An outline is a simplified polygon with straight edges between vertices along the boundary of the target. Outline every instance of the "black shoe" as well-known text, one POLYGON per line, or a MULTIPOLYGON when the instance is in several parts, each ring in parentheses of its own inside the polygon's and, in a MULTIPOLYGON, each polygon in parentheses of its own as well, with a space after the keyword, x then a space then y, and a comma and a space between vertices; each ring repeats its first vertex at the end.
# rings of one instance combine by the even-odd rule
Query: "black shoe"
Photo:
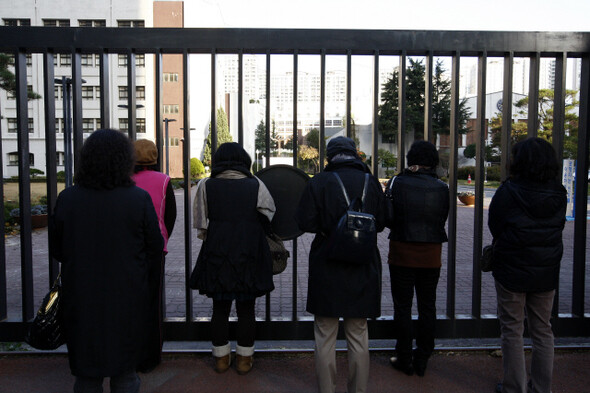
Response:
POLYGON ((414 374, 414 369, 411 362, 409 361, 402 361, 396 357, 391 357, 390 360, 390 364, 396 369, 410 376, 414 374))
POLYGON ((497 383, 495 390, 495 393, 502 393, 503 385, 502 383, 497 383))
POLYGON ((423 377, 425 374, 425 372, 427 364, 427 360, 419 358, 414 358, 412 363, 415 372, 418 376, 423 377))

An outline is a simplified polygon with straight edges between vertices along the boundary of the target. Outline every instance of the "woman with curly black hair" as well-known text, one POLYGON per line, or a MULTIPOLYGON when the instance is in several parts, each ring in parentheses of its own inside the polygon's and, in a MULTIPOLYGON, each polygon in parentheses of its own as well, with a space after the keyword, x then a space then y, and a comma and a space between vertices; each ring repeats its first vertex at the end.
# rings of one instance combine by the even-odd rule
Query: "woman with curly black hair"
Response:
POLYGON ((150 287, 157 287, 148 281, 148 277, 158 278, 163 242, 154 208, 149 194, 135 185, 131 178, 134 165, 134 148, 127 136, 116 130, 97 130, 87 139, 82 148, 76 168, 75 185, 62 191, 57 200, 53 216, 50 244, 51 255, 62 263, 63 314, 70 369, 76 378, 74 388, 75 393, 102 391, 103 377, 110 377, 111 392, 138 392, 140 383, 136 373, 145 341, 145 328, 150 287))
POLYGON ((565 222, 567 192, 558 179, 559 167, 555 151, 550 143, 540 138, 529 138, 513 145, 509 170, 510 176, 497 190, 489 206, 489 228, 494 240, 492 269, 497 293, 498 315, 501 331, 504 375, 503 382, 496 387, 496 392, 501 393, 523 392, 550 393, 553 367, 553 334, 550 321, 555 291, 558 284, 561 258, 563 253, 562 232, 565 222), (524 321, 526 317, 532 345, 530 380, 527 376, 523 345, 524 321))

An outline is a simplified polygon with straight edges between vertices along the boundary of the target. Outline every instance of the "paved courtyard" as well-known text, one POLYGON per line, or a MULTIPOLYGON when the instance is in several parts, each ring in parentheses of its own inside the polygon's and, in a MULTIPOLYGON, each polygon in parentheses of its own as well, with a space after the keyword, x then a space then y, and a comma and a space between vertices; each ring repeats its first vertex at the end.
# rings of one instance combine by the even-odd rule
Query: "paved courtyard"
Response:
MULTIPOLYGON (((183 318, 185 314, 185 275, 191 272, 186 272, 185 263, 183 202, 182 190, 176 190, 176 197, 178 208, 178 217, 168 247, 170 251, 166 259, 165 279, 166 313, 167 318, 183 318)), ((472 249, 474 228, 474 209, 458 202, 457 211, 456 301, 456 315, 471 315, 473 266, 472 249)), ((21 309, 20 238, 16 236, 8 236, 6 243, 8 296, 8 319, 14 321, 21 320, 21 309)), ((274 277, 275 289, 270 296, 270 318, 291 318, 293 314, 293 261, 291 257, 286 271, 274 277)), ((40 229, 33 232, 35 307, 39 305, 48 288, 48 270, 47 229, 40 229)), ((571 313, 571 307, 574 221, 567 221, 564 232, 564 253, 560 278, 559 313, 571 313)), ((295 306, 297 317, 311 316, 305 310, 307 286, 308 258, 313 234, 304 234, 297 239, 296 302, 295 306)), ((389 271, 386 264, 388 247, 388 228, 379 235, 379 247, 383 263, 382 317, 394 315, 390 289, 389 271)), ((496 309, 493 279, 490 273, 482 273, 481 308, 483 314, 495 314, 496 309)), ((437 310, 439 315, 446 314, 447 284, 447 244, 443 248, 443 264, 437 298, 437 310)), ((194 316, 200 318, 208 318, 211 314, 212 303, 208 298, 192 291, 194 316)), ((487 228, 487 208, 494 190, 486 190, 486 196, 484 200, 484 245, 491 243, 491 237, 487 228)), ((192 231, 192 249, 191 268, 193 267, 202 243, 196 236, 196 231, 192 231)), ((266 316, 266 298, 260 298, 257 302, 257 317, 262 318, 266 316)), ((585 302, 585 311, 590 313, 590 291, 586 289, 585 302)), ((590 288, 590 269, 586 268, 586 288, 590 288)), ((287 241, 286 245, 293 255, 293 241, 287 241)), ((587 235, 586 250, 590 250, 590 242, 587 235)))

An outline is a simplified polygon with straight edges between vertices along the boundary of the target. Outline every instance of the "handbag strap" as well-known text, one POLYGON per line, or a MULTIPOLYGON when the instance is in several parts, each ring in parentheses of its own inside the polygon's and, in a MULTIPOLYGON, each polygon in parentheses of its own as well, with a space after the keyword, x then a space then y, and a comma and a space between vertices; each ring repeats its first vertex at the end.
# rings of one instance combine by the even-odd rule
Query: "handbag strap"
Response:
MULTIPOLYGON (((351 203, 343 183, 341 179, 337 173, 333 172, 337 180, 340 185, 347 204, 349 207, 351 203)), ((361 201, 364 207, 365 198, 367 191, 368 187, 369 175, 368 173, 365 173, 365 177, 362 195, 361 201)))

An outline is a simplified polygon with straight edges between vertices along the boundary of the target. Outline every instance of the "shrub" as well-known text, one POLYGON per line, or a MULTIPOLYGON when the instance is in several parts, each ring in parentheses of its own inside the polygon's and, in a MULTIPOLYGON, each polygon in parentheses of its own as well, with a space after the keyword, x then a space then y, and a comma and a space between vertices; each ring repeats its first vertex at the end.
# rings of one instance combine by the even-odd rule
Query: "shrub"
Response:
POLYGON ((493 166, 487 167, 487 175, 486 179, 489 181, 501 181, 501 167, 497 165, 493 166))
POLYGON ((198 179, 202 178, 205 173, 205 169, 204 166, 201 161, 197 158, 191 158, 190 162, 191 168, 191 179, 198 179))
POLYGON ((465 166, 459 168, 457 173, 458 179, 464 180, 468 180, 468 175, 471 175, 472 179, 473 180, 474 180, 475 172, 475 167, 473 166, 465 166))

